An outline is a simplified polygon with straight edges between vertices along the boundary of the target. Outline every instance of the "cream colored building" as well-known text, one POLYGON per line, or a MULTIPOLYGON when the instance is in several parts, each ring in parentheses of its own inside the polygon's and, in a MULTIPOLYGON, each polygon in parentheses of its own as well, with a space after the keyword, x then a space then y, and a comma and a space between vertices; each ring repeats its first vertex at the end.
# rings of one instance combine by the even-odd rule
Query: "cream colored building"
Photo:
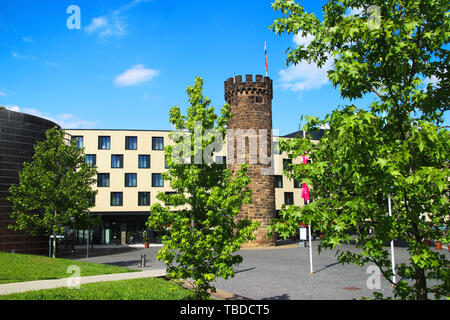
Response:
MULTIPOLYGON (((173 144, 169 137, 170 131, 144 130, 112 130, 90 129, 69 129, 65 131, 76 139, 80 148, 83 147, 86 155, 86 161, 97 166, 98 178, 94 188, 98 190, 94 206, 90 212, 102 215, 103 224, 95 229, 93 235, 93 242, 101 244, 141 242, 142 231, 146 229, 145 224, 150 213, 150 206, 159 201, 156 197, 158 192, 171 192, 169 183, 161 180, 161 174, 166 171, 164 147, 169 144, 173 144)), ((274 154, 274 164, 276 185, 274 190, 276 201, 276 211, 280 210, 283 204, 292 204, 301 206, 305 203, 301 195, 301 185, 294 185, 294 181, 282 175, 283 163, 287 158, 287 154, 274 154)), ((77 233, 77 243, 82 244, 85 240, 87 233, 80 229, 77 233)), ((226 144, 221 152, 216 153, 216 157, 225 156, 226 144)), ((292 137, 293 134, 283 137, 274 137, 275 140, 292 137)), ((296 159, 293 163, 299 163, 300 159, 296 159)), ((153 233, 150 238, 155 238, 153 233)))

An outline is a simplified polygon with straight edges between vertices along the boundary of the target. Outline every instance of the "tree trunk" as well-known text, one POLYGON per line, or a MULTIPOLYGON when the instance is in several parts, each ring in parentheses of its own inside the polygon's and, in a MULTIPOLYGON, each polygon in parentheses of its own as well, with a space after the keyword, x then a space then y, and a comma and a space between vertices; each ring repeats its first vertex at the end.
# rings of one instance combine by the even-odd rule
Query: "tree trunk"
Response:
POLYGON ((52 258, 55 258, 56 248, 56 235, 54 232, 53 237, 53 245, 52 258))
POLYGON ((428 292, 426 284, 425 270, 420 268, 416 268, 415 270, 416 274, 416 280, 415 284, 417 292, 417 300, 428 300, 428 292))

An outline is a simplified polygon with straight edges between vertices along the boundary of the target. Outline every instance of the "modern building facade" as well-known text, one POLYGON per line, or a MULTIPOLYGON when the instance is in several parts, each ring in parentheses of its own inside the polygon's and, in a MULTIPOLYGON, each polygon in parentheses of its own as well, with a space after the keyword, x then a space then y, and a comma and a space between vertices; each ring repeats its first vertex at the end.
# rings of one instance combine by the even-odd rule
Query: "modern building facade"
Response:
POLYGON ((48 252, 48 237, 33 237, 28 235, 24 232, 19 232, 9 229, 8 226, 15 223, 10 217, 12 210, 11 203, 6 199, 9 195, 9 189, 12 184, 18 183, 18 174, 23 168, 24 162, 30 162, 34 153, 34 146, 36 142, 45 139, 45 132, 49 129, 58 125, 50 121, 34 116, 4 109, 0 109, 0 251, 10 252, 42 254, 48 252))
MULTIPOLYGON (((167 171, 164 150, 164 146, 174 144, 169 137, 170 131, 142 130, 117 130, 69 129, 65 131, 76 139, 80 148, 84 148, 87 162, 97 166, 97 183, 94 187, 98 192, 95 201, 95 206, 90 210, 93 214, 102 216, 102 224, 93 230, 90 242, 96 244, 123 244, 137 242, 142 242, 142 232, 146 229, 145 224, 150 214, 150 206, 157 202, 161 203, 156 197, 159 192, 172 192, 169 183, 162 179, 161 174, 167 171)), ((287 154, 273 154, 274 174, 270 176, 273 182, 264 192, 274 200, 270 217, 274 217, 284 204, 292 204, 300 206, 304 204, 301 194, 301 185, 282 175, 283 166, 289 162, 287 154)), ((224 148, 215 154, 216 161, 227 161, 227 141, 224 148)), ((77 230, 76 243, 81 244, 85 243, 87 238, 87 231, 77 230)), ((255 192, 253 202, 259 203, 262 196, 255 192)), ((254 211, 268 212, 263 203, 254 211)), ((259 245, 267 245, 267 241, 263 239, 259 245)), ((151 234, 151 240, 155 241, 155 234, 151 234)), ((284 137, 274 137, 275 142, 284 137)), ((258 215, 248 217, 252 219, 257 219, 258 215)))
MULTIPOLYGON (((97 183, 94 187, 98 192, 95 199, 95 207, 90 211, 96 215, 101 215, 103 223, 94 230, 92 237, 93 243, 102 244, 123 244, 135 241, 142 241, 142 232, 146 229, 145 224, 150 214, 150 206, 157 201, 156 196, 158 192, 171 192, 168 183, 163 181, 161 174, 167 170, 165 161, 164 146, 169 142, 168 131, 140 130, 66 130, 77 142, 79 148, 85 148, 86 162, 93 166, 97 166, 97 183)), ((79 229, 76 236, 76 242, 80 244, 86 242, 87 232, 79 229)))

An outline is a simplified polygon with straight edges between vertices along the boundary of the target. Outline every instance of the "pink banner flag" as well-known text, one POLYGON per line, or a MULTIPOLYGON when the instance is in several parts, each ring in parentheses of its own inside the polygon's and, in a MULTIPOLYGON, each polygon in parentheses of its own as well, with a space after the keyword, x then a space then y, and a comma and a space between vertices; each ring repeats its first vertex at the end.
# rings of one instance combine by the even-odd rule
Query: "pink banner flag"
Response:
MULTIPOLYGON (((305 182, 304 184, 303 182, 302 187, 302 192, 301 197, 305 199, 305 203, 307 201, 309 201, 309 189, 305 182)), ((303 164, 307 164, 307 159, 305 155, 303 154, 302 158, 303 164)))
POLYGON ((307 185, 305 184, 307 183, 303 183, 302 186, 302 194, 301 196, 306 200, 304 201, 309 201, 309 189, 307 185))

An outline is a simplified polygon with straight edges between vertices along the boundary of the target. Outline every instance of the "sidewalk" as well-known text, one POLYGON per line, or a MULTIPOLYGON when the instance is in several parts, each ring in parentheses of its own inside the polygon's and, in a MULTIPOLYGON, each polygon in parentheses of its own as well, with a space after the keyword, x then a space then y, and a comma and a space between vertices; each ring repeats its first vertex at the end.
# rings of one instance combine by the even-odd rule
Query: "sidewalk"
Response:
POLYGON ((74 286, 76 284, 84 284, 98 282, 122 280, 142 278, 153 277, 162 277, 166 275, 166 271, 162 268, 157 270, 148 270, 139 272, 135 272, 112 274, 91 276, 87 276, 78 278, 72 277, 60 279, 42 280, 13 283, 4 284, 0 285, 0 295, 3 295, 28 291, 48 289, 52 289, 62 287, 74 286))
MULTIPOLYGON (((97 245, 89 246, 89 249, 117 249, 132 248, 137 249, 141 248, 141 249, 146 247, 143 243, 140 243, 136 244, 116 245, 108 244, 110 245, 97 245)), ((83 250, 81 249, 86 249, 87 245, 75 245, 73 248, 83 250)), ((161 244, 151 243, 150 242, 149 247, 160 247, 164 246, 161 244)))

